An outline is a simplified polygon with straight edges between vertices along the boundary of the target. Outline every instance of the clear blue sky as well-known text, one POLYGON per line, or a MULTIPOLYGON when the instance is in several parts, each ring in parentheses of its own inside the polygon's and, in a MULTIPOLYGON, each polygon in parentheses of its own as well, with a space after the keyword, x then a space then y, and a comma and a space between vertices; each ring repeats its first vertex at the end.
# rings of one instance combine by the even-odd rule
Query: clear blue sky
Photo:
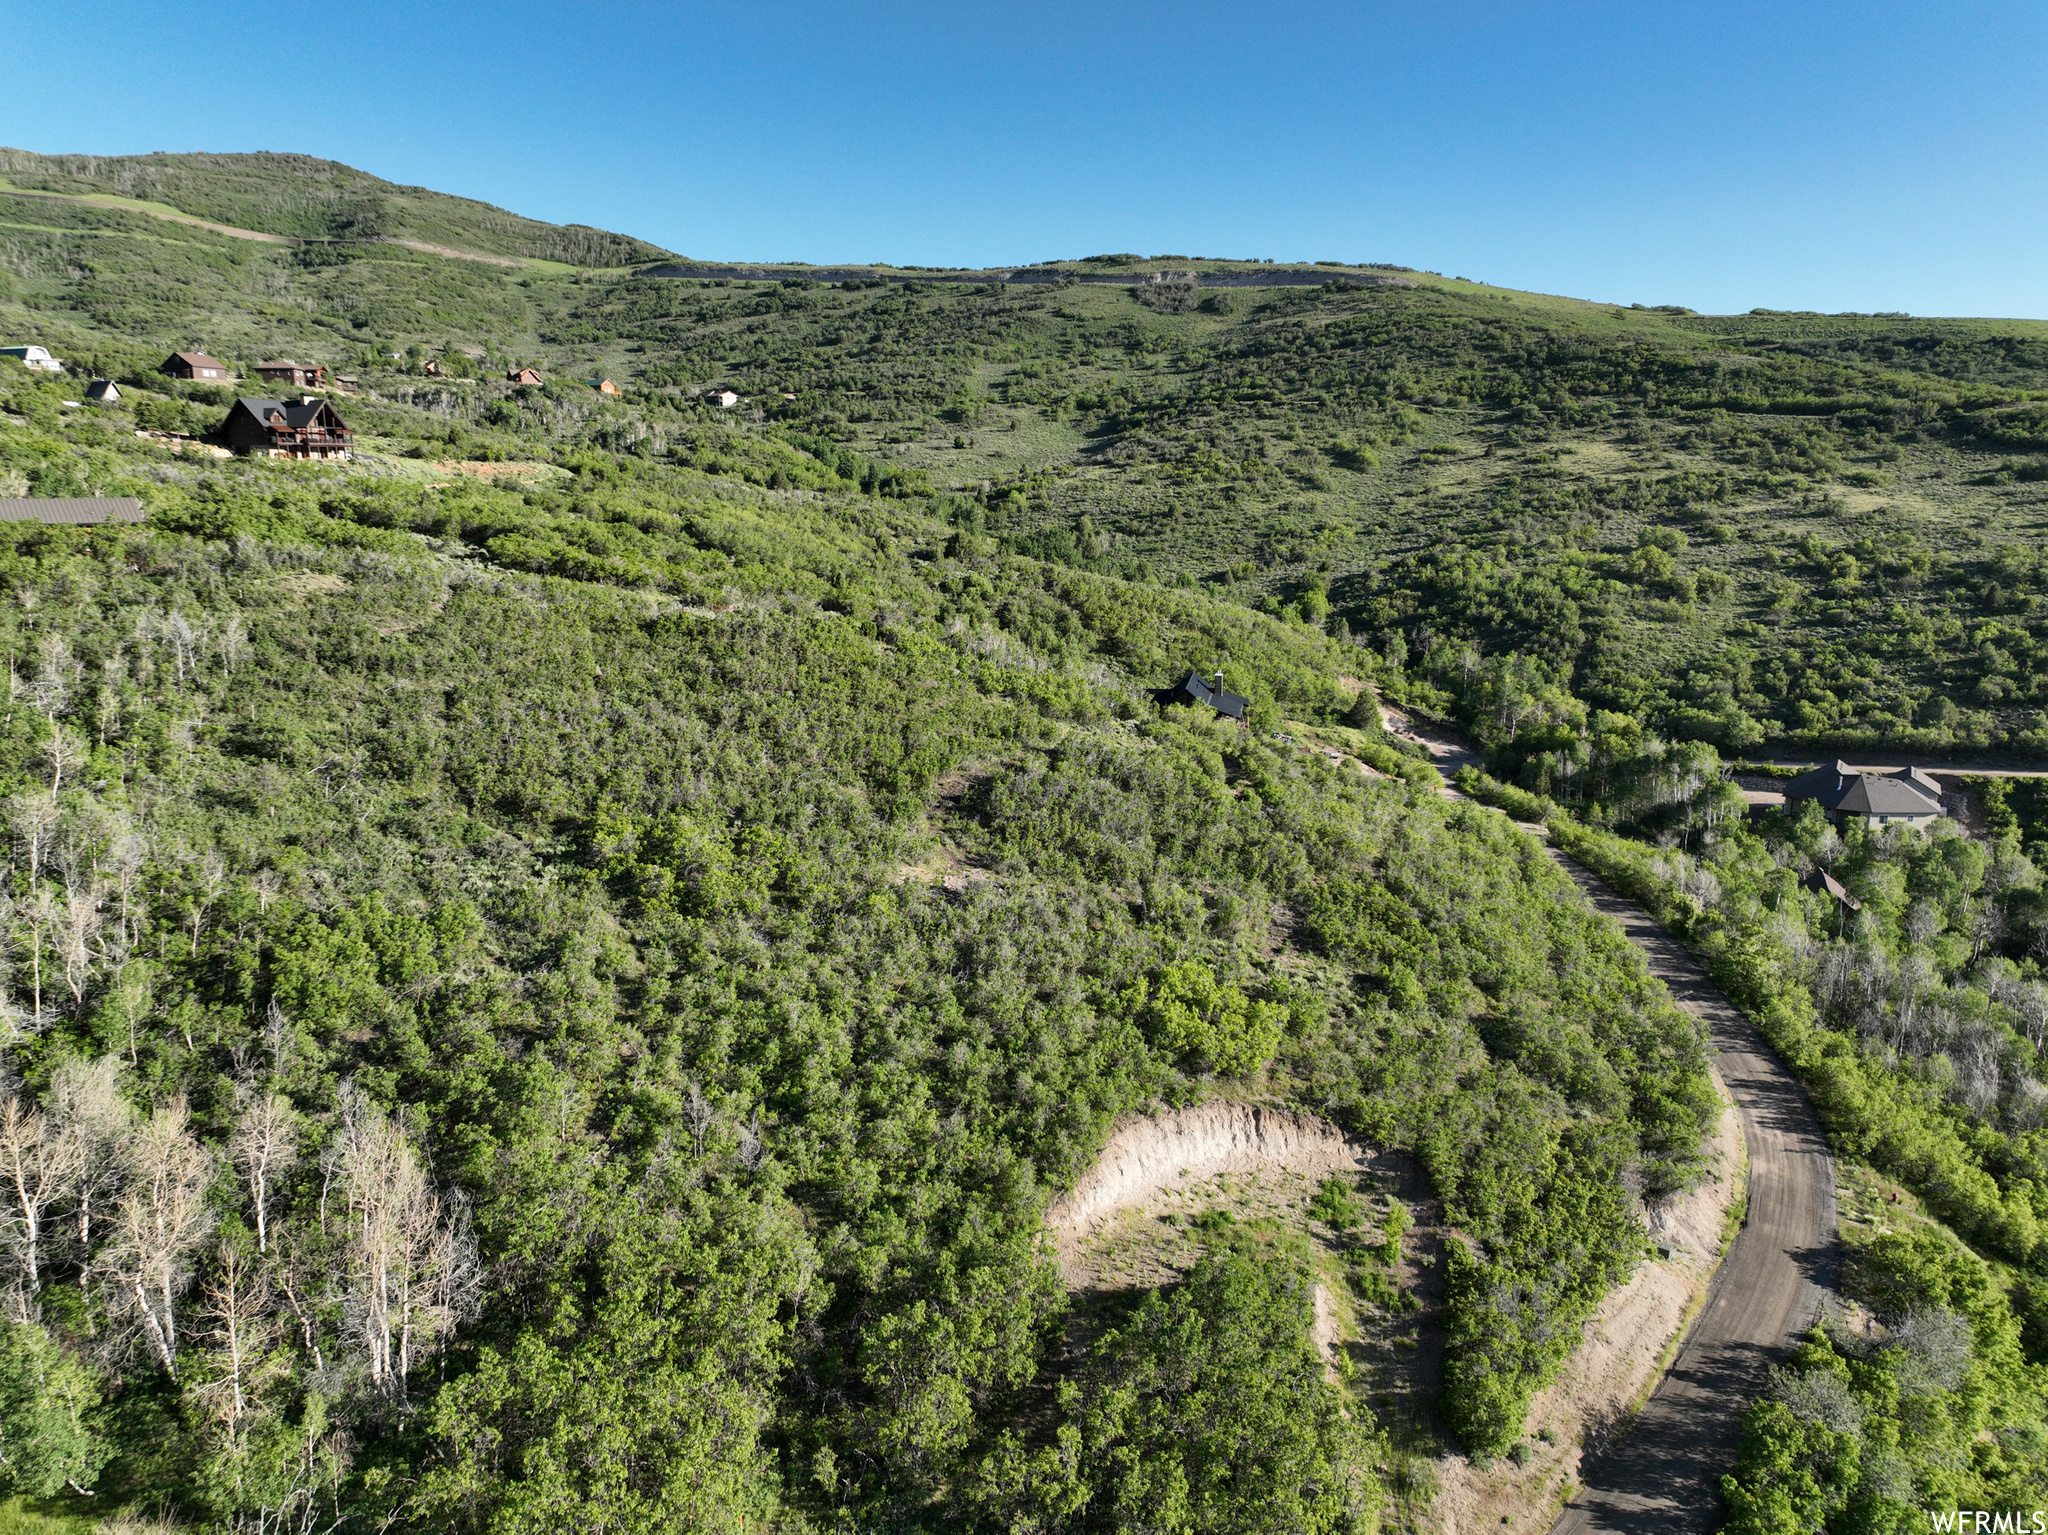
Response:
POLYGON ((46 152, 291 149, 336 158, 391 179, 482 198, 537 217, 615 227, 696 257, 983 265, 1112 252, 1388 261, 1541 291, 1723 311, 1762 307, 2048 317, 2048 5, 1920 3, 1300 4, 684 4, 596 3, 56 4, 0 0, 9 87, 0 100, 0 143, 46 152))

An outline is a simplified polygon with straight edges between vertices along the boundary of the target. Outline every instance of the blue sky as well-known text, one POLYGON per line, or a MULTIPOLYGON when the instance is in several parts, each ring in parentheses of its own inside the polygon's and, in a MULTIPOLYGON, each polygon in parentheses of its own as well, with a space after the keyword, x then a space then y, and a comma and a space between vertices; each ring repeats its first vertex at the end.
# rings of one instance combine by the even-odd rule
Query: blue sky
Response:
POLYGON ((0 100, 0 143, 46 152, 291 149, 340 159, 384 177, 485 199, 536 217, 616 227, 696 257, 985 265, 1107 252, 1390 261, 1491 282, 1625 303, 2048 316, 2048 7, 2035 4, 1431 4, 778 4, 137 4, 0 3, 10 88, 0 100))

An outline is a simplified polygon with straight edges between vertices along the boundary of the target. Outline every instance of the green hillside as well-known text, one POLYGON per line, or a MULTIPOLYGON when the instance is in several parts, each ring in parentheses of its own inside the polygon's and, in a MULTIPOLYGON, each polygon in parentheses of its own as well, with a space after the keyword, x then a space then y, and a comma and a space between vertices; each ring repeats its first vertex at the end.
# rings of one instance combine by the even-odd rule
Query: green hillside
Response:
POLYGON ((20 188, 70 194, 99 195, 163 205, 206 220, 250 230, 317 241, 411 240, 467 252, 602 267, 651 261, 669 253, 637 239, 581 225, 560 226, 529 219, 478 201, 388 182, 336 162, 296 154, 161 154, 128 156, 42 155, 0 147, 0 176, 20 188))
POLYGON ((1473 791, 1541 816, 1750 979, 1789 1060, 1818 1087, 1841 1146, 1925 1200, 1942 1248, 1879 1249, 1859 1281, 1886 1317, 1967 1315, 1981 1341, 1929 1386, 1884 1350, 1843 1363, 1892 1446, 1760 1419, 1741 1475, 1766 1528, 1779 1481, 1824 1462, 1864 1529, 1913 1493, 2003 1498, 2039 1475, 2048 1182, 2040 1123, 2045 811, 2014 793, 1987 841, 1840 839, 1801 822, 1736 832, 1716 746, 1813 751, 1853 742, 2022 755, 2044 747, 2040 532, 2048 501, 2048 364, 2037 323, 1684 313, 1528 295, 1401 269, 1104 256, 1008 272, 674 277, 667 253, 280 155, 0 160, 16 188, 131 199, 310 243, 253 242, 119 206, 0 195, 0 342, 47 344, 75 370, 52 378, 0 359, 0 495, 137 495, 149 521, 100 531, 0 523, 0 635, 14 668, 0 751, 11 860, 1 922, 16 1165, 45 1169, 33 1223, 16 1180, 0 1343, 1 1490, 70 1528, 164 1500, 193 1528, 1213 1531, 1426 1529, 1433 1457, 1527 1457, 1526 1409, 1647 1246, 1639 1207, 1694 1180, 1714 1110, 1699 1032, 1536 845, 1380 734, 1370 690, 1469 726, 1503 781, 1473 791), (1182 1282, 1068 1296, 1040 1222, 1122 1117, 1221 1098, 1305 1107, 1406 1159, 1441 1207, 1432 1235, 1372 1179, 1333 1180, 1293 1225, 1217 1204, 1193 1215, 1182 1282), (345 465, 220 459, 204 443, 234 393, 154 373, 172 346, 329 364, 360 451, 345 465), (1159 697, 1194 666, 1250 696, 1245 728, 1159 697), (1864 890, 1854 925, 1780 876, 1805 858, 1864 890), (1355 1319, 1330 1380, 1311 1340, 1318 1283, 1355 1319), (1443 1349, 1422 1387, 1394 1329, 1413 1323, 1443 1349), (77 407, 82 372, 123 382, 118 408, 77 407), (518 268, 406 248, 390 238, 553 264, 518 268))

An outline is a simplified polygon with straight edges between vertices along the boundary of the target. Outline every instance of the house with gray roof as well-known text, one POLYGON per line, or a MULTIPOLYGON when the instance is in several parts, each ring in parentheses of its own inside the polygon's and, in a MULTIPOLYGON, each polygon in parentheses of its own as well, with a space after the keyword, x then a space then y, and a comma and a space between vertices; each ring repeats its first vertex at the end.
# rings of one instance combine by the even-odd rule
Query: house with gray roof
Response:
POLYGON ((1831 822, 1872 827, 1895 824, 1921 827, 1944 814, 1940 784, 1930 775, 1916 767, 1887 770, 1858 771, 1839 761, 1812 769, 1788 782, 1783 793, 1788 810, 1808 800, 1819 804, 1831 822))
POLYGON ((1244 722, 1249 701, 1247 697, 1224 690, 1222 673, 1218 672, 1212 682, 1205 681, 1198 671, 1191 670, 1186 679, 1166 696, 1169 703, 1188 705, 1206 705, 1220 715, 1240 723, 1244 722))

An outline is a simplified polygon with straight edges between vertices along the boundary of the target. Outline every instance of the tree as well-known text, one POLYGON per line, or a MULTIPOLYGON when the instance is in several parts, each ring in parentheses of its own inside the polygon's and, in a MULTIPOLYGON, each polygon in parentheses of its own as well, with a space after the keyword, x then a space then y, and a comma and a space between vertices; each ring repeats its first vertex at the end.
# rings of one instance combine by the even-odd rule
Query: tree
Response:
POLYGON ((81 1289, 89 1288, 95 1269, 95 1224, 108 1214, 128 1178, 128 1144, 136 1114, 121 1087, 122 1062, 109 1054, 94 1061, 66 1061, 54 1070, 46 1096, 49 1114, 76 1165, 73 1184, 74 1234, 81 1289))
POLYGON ((100 1385, 90 1369, 51 1339, 41 1327, 28 1323, 0 1322, 0 1491, 48 1498, 67 1488, 87 1492, 112 1454, 112 1446, 88 1428, 88 1418, 101 1399, 100 1385))
POLYGON ((283 1094, 257 1091, 245 1083, 237 1088, 239 1110, 228 1153, 247 1190, 256 1227, 259 1253, 268 1251, 268 1209, 275 1182, 289 1170, 297 1159, 298 1117, 283 1094))
POLYGON ((61 1135, 52 1134, 46 1117, 20 1095, 10 1094, 0 1101, 0 1180, 4 1180, 8 1235, 19 1265, 16 1308, 19 1321, 32 1322, 41 1283, 41 1255, 46 1212, 72 1191, 80 1165, 76 1146, 61 1135))
POLYGON ((104 1262, 118 1280, 117 1306, 132 1317, 167 1374, 177 1377, 176 1303, 190 1281, 190 1261, 211 1223, 203 1201, 212 1159, 189 1133, 189 1112, 180 1097, 157 1109, 129 1140, 127 1148, 127 1188, 120 1201, 104 1262))
POLYGON ((372 1387, 403 1405, 411 1370, 420 1351, 437 1341, 473 1308, 479 1275, 464 1202, 434 1189, 403 1127, 357 1090, 347 1086, 342 1095, 341 1123, 330 1158, 341 1187, 349 1224, 345 1315, 367 1361, 372 1387))

